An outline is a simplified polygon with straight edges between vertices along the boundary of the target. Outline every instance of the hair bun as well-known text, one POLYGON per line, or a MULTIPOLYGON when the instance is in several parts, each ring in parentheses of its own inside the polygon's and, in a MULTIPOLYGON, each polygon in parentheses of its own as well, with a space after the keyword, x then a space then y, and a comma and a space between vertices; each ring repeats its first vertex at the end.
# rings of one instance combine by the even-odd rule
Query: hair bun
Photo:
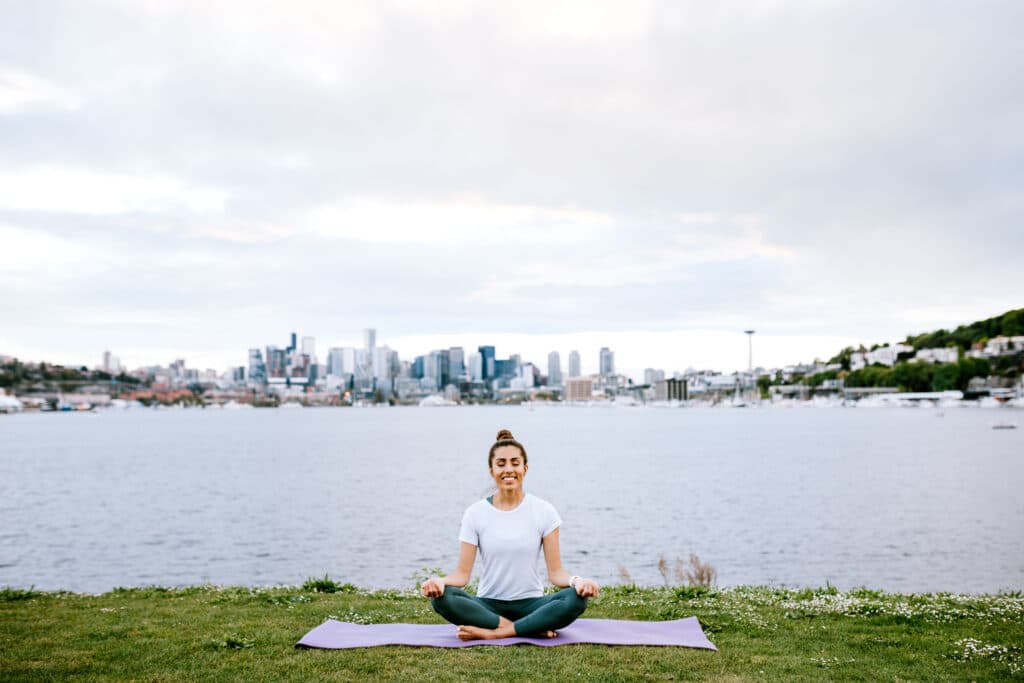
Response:
POLYGON ((502 429, 497 432, 496 441, 509 440, 514 440, 512 433, 506 429, 502 429))

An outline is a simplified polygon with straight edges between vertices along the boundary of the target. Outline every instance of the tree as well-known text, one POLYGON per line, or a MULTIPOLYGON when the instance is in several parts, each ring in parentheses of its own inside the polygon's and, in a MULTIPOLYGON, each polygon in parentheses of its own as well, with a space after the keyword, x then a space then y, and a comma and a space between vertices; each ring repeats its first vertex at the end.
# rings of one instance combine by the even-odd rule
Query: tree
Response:
POLYGON ((765 375, 757 378, 756 384, 759 391, 759 396, 763 399, 769 398, 770 393, 771 379, 765 375))
POLYGON ((988 360, 983 358, 978 358, 964 357, 957 364, 959 372, 958 388, 962 391, 966 391, 968 383, 973 377, 988 377, 991 373, 991 366, 988 360))
POLYGON ((906 362, 896 364, 893 369, 892 380, 903 390, 911 392, 925 392, 930 390, 932 385, 933 366, 927 363, 915 363, 906 362))
POLYGON ((960 368, 958 363, 945 363, 936 367, 932 379, 932 391, 943 391, 954 390, 958 388, 960 384, 960 368))
POLYGON ((830 364, 839 363, 842 369, 848 371, 851 369, 851 355, 855 352, 853 348, 848 346, 841 351, 829 361, 830 364))

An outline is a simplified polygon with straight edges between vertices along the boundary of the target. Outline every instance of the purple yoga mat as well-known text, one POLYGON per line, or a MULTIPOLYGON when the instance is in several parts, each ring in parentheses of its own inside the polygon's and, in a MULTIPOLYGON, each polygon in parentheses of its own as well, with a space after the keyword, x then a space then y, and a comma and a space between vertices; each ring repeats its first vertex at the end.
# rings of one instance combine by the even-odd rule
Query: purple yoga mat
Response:
POLYGON ((504 645, 527 644, 542 646, 555 646, 580 643, 619 645, 677 646, 718 650, 707 638, 695 616, 679 620, 655 622, 601 619, 580 619, 560 630, 556 638, 515 637, 491 640, 462 641, 456 637, 456 626, 448 624, 379 624, 365 625, 329 620, 311 630, 297 643, 296 647, 339 649, 394 645, 454 648, 487 645, 504 645))

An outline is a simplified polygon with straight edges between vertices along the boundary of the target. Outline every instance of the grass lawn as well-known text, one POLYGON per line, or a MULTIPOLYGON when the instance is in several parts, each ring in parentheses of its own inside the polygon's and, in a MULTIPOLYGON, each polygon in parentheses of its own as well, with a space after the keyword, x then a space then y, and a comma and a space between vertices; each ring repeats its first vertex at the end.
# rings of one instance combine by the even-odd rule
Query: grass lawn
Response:
POLYGON ((585 617, 658 620, 697 616, 720 652, 675 648, 575 645, 552 648, 526 646, 453 649, 383 647, 341 651, 299 650, 292 646, 307 631, 328 618, 363 623, 405 622, 440 623, 425 599, 407 591, 365 591, 323 580, 296 587, 265 588, 215 587, 119 589, 102 595, 49 593, 0 588, 0 681, 178 681, 201 680, 291 681, 435 680, 439 681, 658 680, 746 681, 751 680, 978 681, 1024 679, 1024 598, 1020 595, 889 594, 873 591, 799 590, 747 587, 727 589, 608 587, 591 604, 585 617))

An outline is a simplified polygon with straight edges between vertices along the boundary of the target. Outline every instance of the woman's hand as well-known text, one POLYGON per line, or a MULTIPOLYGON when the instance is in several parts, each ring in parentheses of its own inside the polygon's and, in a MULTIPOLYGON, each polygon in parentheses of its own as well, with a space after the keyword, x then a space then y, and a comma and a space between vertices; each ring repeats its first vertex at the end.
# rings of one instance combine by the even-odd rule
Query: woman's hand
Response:
POLYGON ((424 597, 433 598, 438 598, 443 596, 445 588, 445 584, 442 578, 436 576, 428 579, 421 584, 421 593, 424 597))
POLYGON ((595 580, 583 578, 579 578, 574 583, 574 588, 579 596, 585 598, 596 597, 599 593, 599 586, 595 580))

